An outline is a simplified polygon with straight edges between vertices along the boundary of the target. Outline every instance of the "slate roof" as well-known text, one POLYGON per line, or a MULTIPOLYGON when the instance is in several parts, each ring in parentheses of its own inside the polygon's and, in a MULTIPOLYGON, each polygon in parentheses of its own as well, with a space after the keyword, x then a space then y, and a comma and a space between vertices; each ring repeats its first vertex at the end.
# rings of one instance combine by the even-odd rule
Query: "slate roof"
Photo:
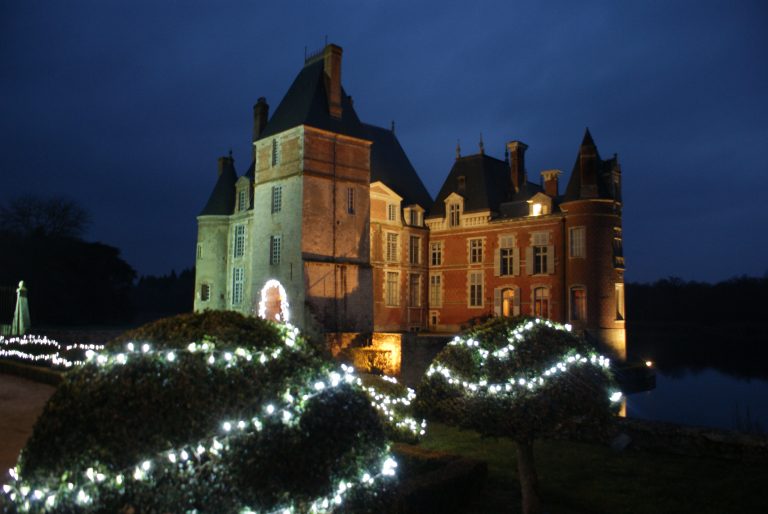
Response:
MULTIPOLYGON (((430 217, 445 217, 445 200, 450 194, 455 192, 464 198, 464 212, 487 210, 498 213, 501 203, 507 200, 511 184, 509 165, 505 162, 484 154, 475 154, 457 159, 442 186, 430 210, 430 217), (460 188, 460 178, 464 176, 464 188, 460 188)), ((528 183, 527 187, 521 190, 520 196, 526 199, 541 190, 537 185, 528 183), (530 188, 533 192, 528 194, 530 188)))
POLYGON ((221 173, 218 178, 213 190, 204 208, 200 213, 201 216, 206 215, 229 215, 234 212, 235 202, 235 184, 237 176, 232 159, 226 159, 221 173))
POLYGON ((431 207, 432 199, 411 163, 392 130, 387 129, 367 124, 363 124, 368 133, 368 139, 372 141, 371 154, 371 182, 380 181, 384 183, 402 197, 404 206, 416 204, 427 210, 431 207))
POLYGON ((268 137, 303 124, 317 128, 359 138, 366 139, 366 131, 354 110, 351 100, 342 88, 342 115, 340 119, 330 116, 325 81, 324 64, 323 59, 305 64, 269 120, 259 137, 261 139, 268 137))
POLYGON ((589 197, 594 198, 594 196, 587 196, 582 194, 582 173, 589 175, 594 174, 597 187, 597 198, 614 198, 612 179, 612 170, 618 166, 618 160, 616 157, 606 160, 602 160, 589 130, 587 128, 575 161, 568 184, 562 199, 563 203, 589 197), (592 169, 581 170, 581 157, 583 153, 593 151, 596 157, 592 169))

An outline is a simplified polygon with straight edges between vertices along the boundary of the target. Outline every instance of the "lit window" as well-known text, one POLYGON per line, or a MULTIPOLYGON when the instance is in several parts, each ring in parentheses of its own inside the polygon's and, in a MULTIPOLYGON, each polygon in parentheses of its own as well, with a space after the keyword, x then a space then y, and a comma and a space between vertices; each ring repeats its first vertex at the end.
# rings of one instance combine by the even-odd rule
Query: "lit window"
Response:
POLYGON ((614 267, 622 269, 624 268, 624 262, 622 238, 622 229, 619 227, 614 227, 613 249, 613 253, 614 267))
POLYGON ((586 295, 586 290, 582 287, 572 287, 570 293, 570 319, 573 321, 585 321, 587 316, 586 295))
POLYGON ((454 227, 459 226, 460 222, 460 207, 458 203, 453 203, 449 205, 449 226, 454 227))
POLYGON ((508 288, 502 290, 502 315, 505 317, 510 317, 514 315, 515 292, 514 289, 508 288))
POLYGON ((420 238, 416 236, 410 236, 409 243, 409 258, 410 264, 419 264, 421 259, 420 258, 420 238))
POLYGON ((441 275, 430 275, 430 306, 436 307, 441 306, 442 301, 441 280, 441 275))
POLYGON ((469 277, 469 307, 482 307, 483 303, 483 272, 470 272, 469 277))
POLYGON ((246 210, 248 206, 246 201, 247 199, 247 191, 243 189, 239 191, 238 196, 238 211, 242 211, 246 210))
POLYGON ((398 234, 392 233, 387 233, 386 246, 386 261, 398 261, 398 234))
POLYGON ((276 213, 281 211, 282 205, 282 186, 272 186, 271 211, 272 213, 276 213))
POLYGON ((430 244, 431 252, 431 265, 438 266, 442 265, 442 242, 434 242, 430 244))
POLYGON ((280 147, 279 143, 277 139, 273 139, 272 141, 271 160, 271 164, 273 167, 278 165, 280 162, 280 147))
POLYGON ((387 306, 395 306, 399 305, 399 286, 398 288, 399 274, 396 272, 386 272, 385 291, 385 302, 387 306))
POLYGON ((201 284, 200 294, 200 298, 202 302, 206 302, 210 300, 210 286, 211 285, 203 283, 205 284, 201 284))
POLYGON ((354 188, 349 187, 351 188, 347 188, 347 214, 355 214, 355 192, 354 188))
POLYGON ((245 225, 235 225, 235 238, 233 250, 233 256, 236 258, 243 257, 244 253, 245 243, 245 225))
POLYGON ((616 283, 615 286, 616 315, 616 320, 625 320, 625 313, 624 290, 624 283, 616 283))
POLYGON ((274 235, 270 237, 270 255, 269 259, 270 265, 276 265, 280 263, 281 255, 281 235, 274 235))
POLYGON ((232 303, 236 305, 241 304, 243 299, 244 279, 244 269, 240 267, 233 269, 233 278, 232 299, 232 303))
POLYGON ((534 289, 533 294, 534 299, 533 306, 533 315, 538 317, 549 318, 549 289, 545 287, 539 287, 534 289))
POLYGON ((483 243, 482 239, 469 239, 470 247, 470 263, 482 263, 483 259, 483 243))
POLYGON ((585 237, 585 227, 572 227, 569 231, 569 238, 570 258, 586 258, 585 237))
POLYGON ((531 215, 534 216, 538 216, 542 214, 542 204, 538 203, 533 203, 531 206, 531 215))
POLYGON ((417 274, 410 274, 409 279, 409 307, 421 307, 421 275, 417 274))
POLYGON ((397 217, 397 206, 394 204, 388 204, 387 209, 387 219, 390 221, 396 221, 397 217))

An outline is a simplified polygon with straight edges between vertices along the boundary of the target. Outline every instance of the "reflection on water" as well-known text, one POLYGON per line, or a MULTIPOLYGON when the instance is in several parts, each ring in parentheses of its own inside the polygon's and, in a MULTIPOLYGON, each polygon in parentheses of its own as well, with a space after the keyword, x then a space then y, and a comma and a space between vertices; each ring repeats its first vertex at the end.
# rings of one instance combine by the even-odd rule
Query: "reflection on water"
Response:
POLYGON ((657 384, 654 390, 629 395, 627 402, 627 415, 631 417, 677 423, 689 425, 738 430, 746 432, 768 432, 768 380, 758 379, 740 379, 713 369, 706 369, 698 371, 685 371, 677 369, 673 375, 661 371, 657 372, 657 384))

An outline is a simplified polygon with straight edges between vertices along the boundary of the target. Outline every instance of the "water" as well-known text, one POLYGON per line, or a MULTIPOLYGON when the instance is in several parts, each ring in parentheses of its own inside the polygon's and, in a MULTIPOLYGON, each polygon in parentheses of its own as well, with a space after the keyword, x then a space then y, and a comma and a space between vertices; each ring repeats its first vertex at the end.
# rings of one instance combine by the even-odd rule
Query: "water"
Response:
POLYGON ((699 371, 681 370, 673 374, 658 372, 656 389, 649 391, 629 395, 627 399, 627 416, 637 418, 669 422, 687 425, 753 432, 768 433, 768 380, 737 378, 714 369, 709 368, 699 371))

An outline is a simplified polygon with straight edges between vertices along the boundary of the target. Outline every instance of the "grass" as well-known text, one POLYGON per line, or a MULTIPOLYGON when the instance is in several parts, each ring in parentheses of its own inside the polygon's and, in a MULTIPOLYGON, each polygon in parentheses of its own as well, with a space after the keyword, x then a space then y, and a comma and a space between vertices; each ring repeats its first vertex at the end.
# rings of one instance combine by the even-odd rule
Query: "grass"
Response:
MULTIPOLYGON (((711 458, 681 456, 630 450, 619 452, 597 445, 559 441, 540 441, 535 445, 535 455, 540 485, 540 491, 546 512, 554 514, 630 513, 635 514, 694 513, 698 514, 765 513, 767 504, 768 467, 763 463, 747 463, 711 458)), ((476 432, 460 430, 436 423, 430 423, 427 435, 421 444, 423 448, 457 454, 486 461, 489 467, 487 486, 468 512, 488 514, 521 512, 514 445, 510 439, 481 438, 476 432)))

